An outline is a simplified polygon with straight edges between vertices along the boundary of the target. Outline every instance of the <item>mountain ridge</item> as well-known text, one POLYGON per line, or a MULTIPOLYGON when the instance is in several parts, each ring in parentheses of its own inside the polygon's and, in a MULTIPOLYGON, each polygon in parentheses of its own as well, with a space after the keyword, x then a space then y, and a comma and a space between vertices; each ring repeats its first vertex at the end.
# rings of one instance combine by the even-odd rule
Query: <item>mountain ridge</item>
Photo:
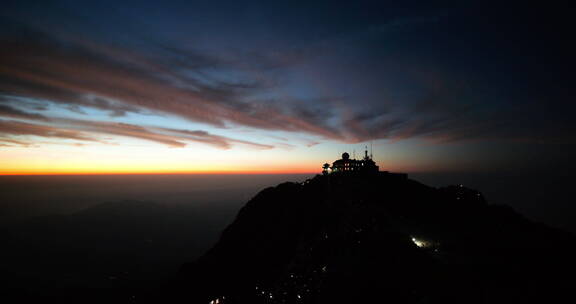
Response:
POLYGON ((490 303, 517 293, 510 290, 523 291, 528 299, 550 296, 549 292, 536 293, 522 285, 545 286, 561 295, 566 278, 576 269, 572 256, 576 253, 574 235, 530 221, 509 207, 488 204, 480 192, 458 185, 440 188, 433 188, 412 180, 379 174, 372 176, 319 175, 302 183, 284 183, 262 190, 241 209, 233 223, 226 227, 216 245, 195 262, 183 266, 179 274, 184 290, 193 285, 188 296, 199 301, 212 301, 220 303, 331 303, 337 301, 383 301, 381 292, 386 290, 386 300, 396 303, 441 303, 449 302, 490 303))

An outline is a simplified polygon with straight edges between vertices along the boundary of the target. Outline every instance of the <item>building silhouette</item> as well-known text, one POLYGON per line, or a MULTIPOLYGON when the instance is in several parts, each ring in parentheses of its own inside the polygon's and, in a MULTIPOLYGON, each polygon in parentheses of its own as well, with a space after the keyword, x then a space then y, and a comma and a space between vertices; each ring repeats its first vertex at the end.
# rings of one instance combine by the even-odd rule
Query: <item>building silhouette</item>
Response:
POLYGON ((351 159, 349 154, 345 151, 342 155, 342 158, 334 161, 331 167, 331 173, 349 173, 356 172, 371 173, 378 172, 379 168, 369 155, 366 149, 364 158, 359 160, 355 159, 351 159))
POLYGON ((323 175, 379 175, 400 178, 404 179, 407 178, 407 174, 403 173, 393 173, 386 171, 380 171, 379 167, 368 153, 366 148, 364 157, 361 159, 351 159, 349 153, 345 152, 342 154, 342 158, 335 161, 332 164, 326 163, 322 166, 322 171, 323 175))

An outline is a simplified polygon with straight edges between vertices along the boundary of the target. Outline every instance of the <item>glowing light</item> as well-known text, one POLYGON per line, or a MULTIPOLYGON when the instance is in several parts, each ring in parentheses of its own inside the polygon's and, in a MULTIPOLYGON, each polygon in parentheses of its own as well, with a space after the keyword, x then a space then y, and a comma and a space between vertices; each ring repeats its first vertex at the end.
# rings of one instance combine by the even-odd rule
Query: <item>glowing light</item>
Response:
POLYGON ((411 239, 412 241, 417 247, 422 248, 427 248, 432 246, 432 243, 428 241, 423 240, 412 237, 411 239))

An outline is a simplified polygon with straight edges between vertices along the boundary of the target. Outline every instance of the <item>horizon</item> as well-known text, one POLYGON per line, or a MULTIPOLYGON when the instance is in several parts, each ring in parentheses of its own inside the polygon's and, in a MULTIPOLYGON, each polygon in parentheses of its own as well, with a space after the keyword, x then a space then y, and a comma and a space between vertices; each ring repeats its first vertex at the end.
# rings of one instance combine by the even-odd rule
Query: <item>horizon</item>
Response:
MULTIPOLYGON (((116 172, 112 171, 100 172, 84 172, 70 171, 54 172, 50 171, 28 172, 4 172, 0 173, 0 176, 72 176, 76 175, 80 176, 85 175, 285 175, 289 174, 312 175, 317 175, 322 173, 321 170, 309 171, 302 170, 300 171, 239 171, 221 171, 213 170, 211 171, 145 171, 141 172, 135 171, 122 171, 116 172)), ((457 173, 462 174, 479 174, 493 172, 491 171, 472 171, 468 170, 440 171, 410 171, 404 170, 400 171, 380 170, 381 171, 415 174, 426 173, 444 174, 448 173, 449 174, 457 173)))
MULTIPOLYGON (((169 174, 114 174, 0 175, 0 187, 5 196, 5 202, 1 205, 4 215, 0 222, 9 218, 15 209, 21 214, 68 214, 72 210, 78 210, 94 204, 129 199, 169 203, 177 197, 182 203, 201 204, 210 209, 204 202, 212 201, 218 197, 226 197, 225 201, 234 206, 239 206, 263 189, 284 182, 302 182, 322 173, 318 171, 309 173, 243 173, 223 174, 214 172, 186 174, 177 173, 169 174), (45 210, 54 210, 37 213, 38 208, 45 210)), ((531 219, 571 231, 576 233, 576 226, 573 221, 574 212, 572 204, 564 198, 571 196, 570 171, 555 175, 549 172, 521 171, 512 170, 499 172, 486 171, 470 172, 408 172, 408 178, 432 187, 442 187, 462 184, 483 193, 490 205, 509 205, 531 219)))

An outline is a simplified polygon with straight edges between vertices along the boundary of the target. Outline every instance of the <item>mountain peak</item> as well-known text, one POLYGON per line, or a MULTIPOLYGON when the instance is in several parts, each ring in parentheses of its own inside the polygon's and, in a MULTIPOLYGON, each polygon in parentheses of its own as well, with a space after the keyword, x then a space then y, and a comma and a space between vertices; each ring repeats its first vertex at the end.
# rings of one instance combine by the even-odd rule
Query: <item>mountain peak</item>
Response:
POLYGON ((553 275, 560 281, 558 262, 563 265, 562 271, 567 274, 576 269, 571 255, 576 253, 575 239, 572 235, 529 221, 510 208, 488 204, 480 192, 460 185, 432 188, 397 174, 379 173, 375 174, 333 174, 319 175, 302 183, 285 183, 262 190, 240 210, 234 222, 225 229, 216 245, 194 263, 184 265, 179 273, 184 285, 198 288, 191 297, 215 303, 322 303, 375 301, 397 303, 431 303, 449 298, 462 302, 474 302, 467 294, 478 293, 483 295, 506 294, 499 284, 507 280, 520 284, 526 281, 537 281, 541 274, 553 275))

